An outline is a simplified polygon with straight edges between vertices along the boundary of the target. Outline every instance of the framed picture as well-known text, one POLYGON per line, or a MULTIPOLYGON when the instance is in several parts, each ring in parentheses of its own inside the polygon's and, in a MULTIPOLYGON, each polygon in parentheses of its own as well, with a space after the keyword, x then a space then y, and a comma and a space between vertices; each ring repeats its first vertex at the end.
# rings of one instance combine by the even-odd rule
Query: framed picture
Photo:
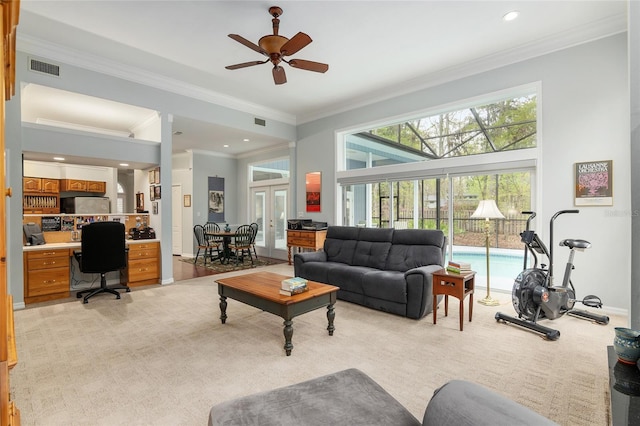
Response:
POLYGON ((154 182, 155 184, 159 184, 161 183, 160 178, 160 168, 156 168, 154 171, 154 182))
POLYGON ((158 213, 158 202, 153 202, 152 205, 152 213, 155 215, 159 214, 158 213))
POLYGON ((155 174, 154 170, 150 170, 148 173, 148 179, 150 184, 155 184, 155 174))
POLYGON ((577 206, 613 206, 613 169, 612 160, 606 160, 604 161, 598 161, 575 163, 575 193, 574 204, 577 206))
POLYGON ((153 201, 154 201, 155 197, 155 188, 154 186, 150 186, 150 200, 153 201))
POLYGON ((161 199, 161 187, 160 185, 156 185, 154 188, 154 198, 157 200, 161 199))
POLYGON ((183 196, 183 206, 186 207, 191 207, 191 195, 189 194, 183 196))

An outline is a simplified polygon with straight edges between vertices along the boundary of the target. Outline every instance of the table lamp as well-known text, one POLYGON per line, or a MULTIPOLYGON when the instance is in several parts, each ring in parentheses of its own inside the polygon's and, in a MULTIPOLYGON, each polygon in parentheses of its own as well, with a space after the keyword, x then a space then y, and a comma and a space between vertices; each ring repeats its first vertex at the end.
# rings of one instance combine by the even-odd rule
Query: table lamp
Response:
POLYGON ((489 247, 490 225, 490 219, 503 219, 505 218, 498 208, 494 200, 481 200, 476 210, 471 216, 471 218, 478 218, 485 219, 485 235, 486 257, 486 288, 487 290, 486 297, 477 302, 489 306, 494 306, 499 305, 500 302, 490 297, 490 267, 489 247))

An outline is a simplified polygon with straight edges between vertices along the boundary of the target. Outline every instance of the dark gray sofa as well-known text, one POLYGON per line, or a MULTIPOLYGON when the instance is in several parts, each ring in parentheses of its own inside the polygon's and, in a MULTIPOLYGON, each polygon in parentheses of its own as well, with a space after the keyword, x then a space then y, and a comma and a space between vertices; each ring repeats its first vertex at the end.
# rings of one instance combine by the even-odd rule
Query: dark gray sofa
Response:
POLYGON ((415 319, 419 319, 432 312, 432 272, 441 269, 444 264, 446 245, 446 238, 440 230, 419 230, 413 229, 395 230, 391 228, 369 228, 329 226, 323 251, 298 253, 294 255, 294 270, 295 276, 340 287, 338 294, 339 299, 415 319))
POLYGON ((357 369, 352 368, 288 386, 242 397, 215 405, 209 412, 208 426, 324 426, 328 425, 371 426, 551 426, 557 424, 527 408, 478 384, 460 380, 452 380, 435 391, 425 410, 422 423, 369 376, 357 369))

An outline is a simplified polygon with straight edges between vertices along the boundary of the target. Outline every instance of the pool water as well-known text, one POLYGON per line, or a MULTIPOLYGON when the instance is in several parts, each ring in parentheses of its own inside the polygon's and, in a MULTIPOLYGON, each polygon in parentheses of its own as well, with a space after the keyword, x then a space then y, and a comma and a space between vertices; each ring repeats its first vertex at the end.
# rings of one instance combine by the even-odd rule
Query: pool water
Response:
MULTIPOLYGON (((523 269, 523 250, 490 249, 490 264, 491 290, 497 290, 507 292, 511 292, 514 280, 523 269)), ((472 270, 476 271, 476 285, 482 287, 486 287, 486 250, 483 248, 469 247, 454 247, 452 259, 455 261, 467 262, 471 264, 472 270)))

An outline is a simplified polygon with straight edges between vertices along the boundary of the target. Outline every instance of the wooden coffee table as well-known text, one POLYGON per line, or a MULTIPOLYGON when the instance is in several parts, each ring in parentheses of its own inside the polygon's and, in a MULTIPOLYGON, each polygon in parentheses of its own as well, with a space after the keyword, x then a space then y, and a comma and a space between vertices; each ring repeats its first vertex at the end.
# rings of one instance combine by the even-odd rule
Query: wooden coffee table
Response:
POLYGON ((335 329, 334 324, 336 295, 339 288, 334 286, 310 281, 308 283, 309 290, 303 293, 292 296, 286 296, 279 293, 282 280, 291 277, 287 276, 268 272, 258 272, 216 280, 220 299, 221 323, 226 323, 227 297, 284 318, 284 331, 285 343, 284 348, 288 357, 293 349, 291 341, 293 333, 292 318, 327 305, 328 332, 331 337, 335 329))

